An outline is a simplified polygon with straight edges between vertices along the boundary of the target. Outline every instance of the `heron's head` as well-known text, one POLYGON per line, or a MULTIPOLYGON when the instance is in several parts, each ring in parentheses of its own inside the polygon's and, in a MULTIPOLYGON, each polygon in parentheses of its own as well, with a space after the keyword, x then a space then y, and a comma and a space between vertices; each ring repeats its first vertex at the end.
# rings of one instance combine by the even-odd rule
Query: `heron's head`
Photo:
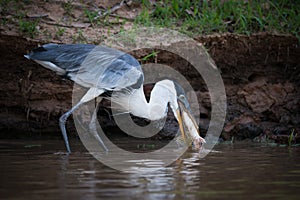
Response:
POLYGON ((184 91, 182 87, 177 83, 173 81, 169 80, 165 80, 161 82, 169 88, 170 94, 169 100, 170 106, 178 122, 182 138, 184 142, 189 143, 191 140, 196 148, 200 148, 203 142, 204 143, 205 143, 205 139, 200 136, 199 129, 198 125, 193 115, 188 101, 184 91))

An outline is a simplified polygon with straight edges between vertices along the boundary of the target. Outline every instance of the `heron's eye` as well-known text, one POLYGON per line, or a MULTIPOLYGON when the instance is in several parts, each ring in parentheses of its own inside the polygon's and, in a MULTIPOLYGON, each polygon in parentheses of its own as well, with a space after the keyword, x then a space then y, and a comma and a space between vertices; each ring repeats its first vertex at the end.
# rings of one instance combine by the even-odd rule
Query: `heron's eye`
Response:
POLYGON ((183 95, 181 95, 180 94, 179 99, 183 101, 184 99, 185 101, 185 96, 183 95))

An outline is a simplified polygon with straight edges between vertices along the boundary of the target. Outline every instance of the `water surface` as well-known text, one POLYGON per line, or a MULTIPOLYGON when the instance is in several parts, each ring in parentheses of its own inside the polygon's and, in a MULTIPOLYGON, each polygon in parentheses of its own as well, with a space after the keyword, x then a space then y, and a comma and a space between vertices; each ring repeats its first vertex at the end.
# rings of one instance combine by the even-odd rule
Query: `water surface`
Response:
POLYGON ((125 173, 106 167, 88 153, 79 141, 71 141, 73 153, 69 155, 65 154, 63 140, 46 140, 40 141, 32 140, 0 140, 0 171, 1 175, 0 188, 1 199, 105 199, 225 199, 298 199, 300 192, 300 147, 291 148, 250 143, 220 144, 215 147, 215 151, 200 159, 197 152, 189 150, 178 160, 171 165, 158 171, 143 173, 125 173))

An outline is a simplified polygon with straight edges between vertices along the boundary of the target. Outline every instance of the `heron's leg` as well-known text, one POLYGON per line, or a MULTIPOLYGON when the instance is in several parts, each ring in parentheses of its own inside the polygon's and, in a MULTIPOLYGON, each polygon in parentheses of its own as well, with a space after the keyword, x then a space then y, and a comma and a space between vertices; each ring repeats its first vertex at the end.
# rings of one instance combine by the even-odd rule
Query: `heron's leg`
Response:
POLYGON ((96 139, 102 146, 105 151, 108 151, 108 149, 104 143, 101 138, 98 134, 96 125, 97 119, 97 114, 99 107, 99 105, 102 99, 103 98, 100 97, 96 98, 96 106, 94 111, 92 117, 91 121, 89 125, 89 129, 90 131, 96 139))
POLYGON ((69 145, 68 138, 66 130, 65 124, 68 118, 72 113, 75 110, 82 104, 87 102, 95 98, 104 92, 102 89, 94 88, 90 88, 87 92, 78 103, 67 112, 60 117, 59 122, 60 128, 62 132, 62 133, 65 143, 67 151, 69 154, 71 151, 69 145))
POLYGON ((59 119, 59 125, 64 139, 67 151, 69 154, 71 151, 69 146, 68 137, 66 131, 65 122, 66 124, 67 119, 72 113, 75 110, 82 104, 84 103, 80 101, 77 104, 68 111, 62 115, 59 119))

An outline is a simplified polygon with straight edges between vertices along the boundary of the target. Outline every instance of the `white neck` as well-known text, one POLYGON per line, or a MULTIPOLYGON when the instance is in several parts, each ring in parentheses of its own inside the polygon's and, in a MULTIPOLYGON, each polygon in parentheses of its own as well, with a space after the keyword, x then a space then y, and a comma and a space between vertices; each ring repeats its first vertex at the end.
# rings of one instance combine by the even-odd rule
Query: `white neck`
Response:
POLYGON ((152 91, 151 92, 150 100, 148 103, 143 90, 143 86, 136 90, 129 96, 126 95, 118 97, 117 102, 119 104, 126 110, 133 114, 133 115, 151 120, 158 120, 166 116, 168 103, 170 103, 172 110, 178 106, 176 99, 176 93, 173 82, 169 80, 162 80, 164 81, 157 82, 152 91))

